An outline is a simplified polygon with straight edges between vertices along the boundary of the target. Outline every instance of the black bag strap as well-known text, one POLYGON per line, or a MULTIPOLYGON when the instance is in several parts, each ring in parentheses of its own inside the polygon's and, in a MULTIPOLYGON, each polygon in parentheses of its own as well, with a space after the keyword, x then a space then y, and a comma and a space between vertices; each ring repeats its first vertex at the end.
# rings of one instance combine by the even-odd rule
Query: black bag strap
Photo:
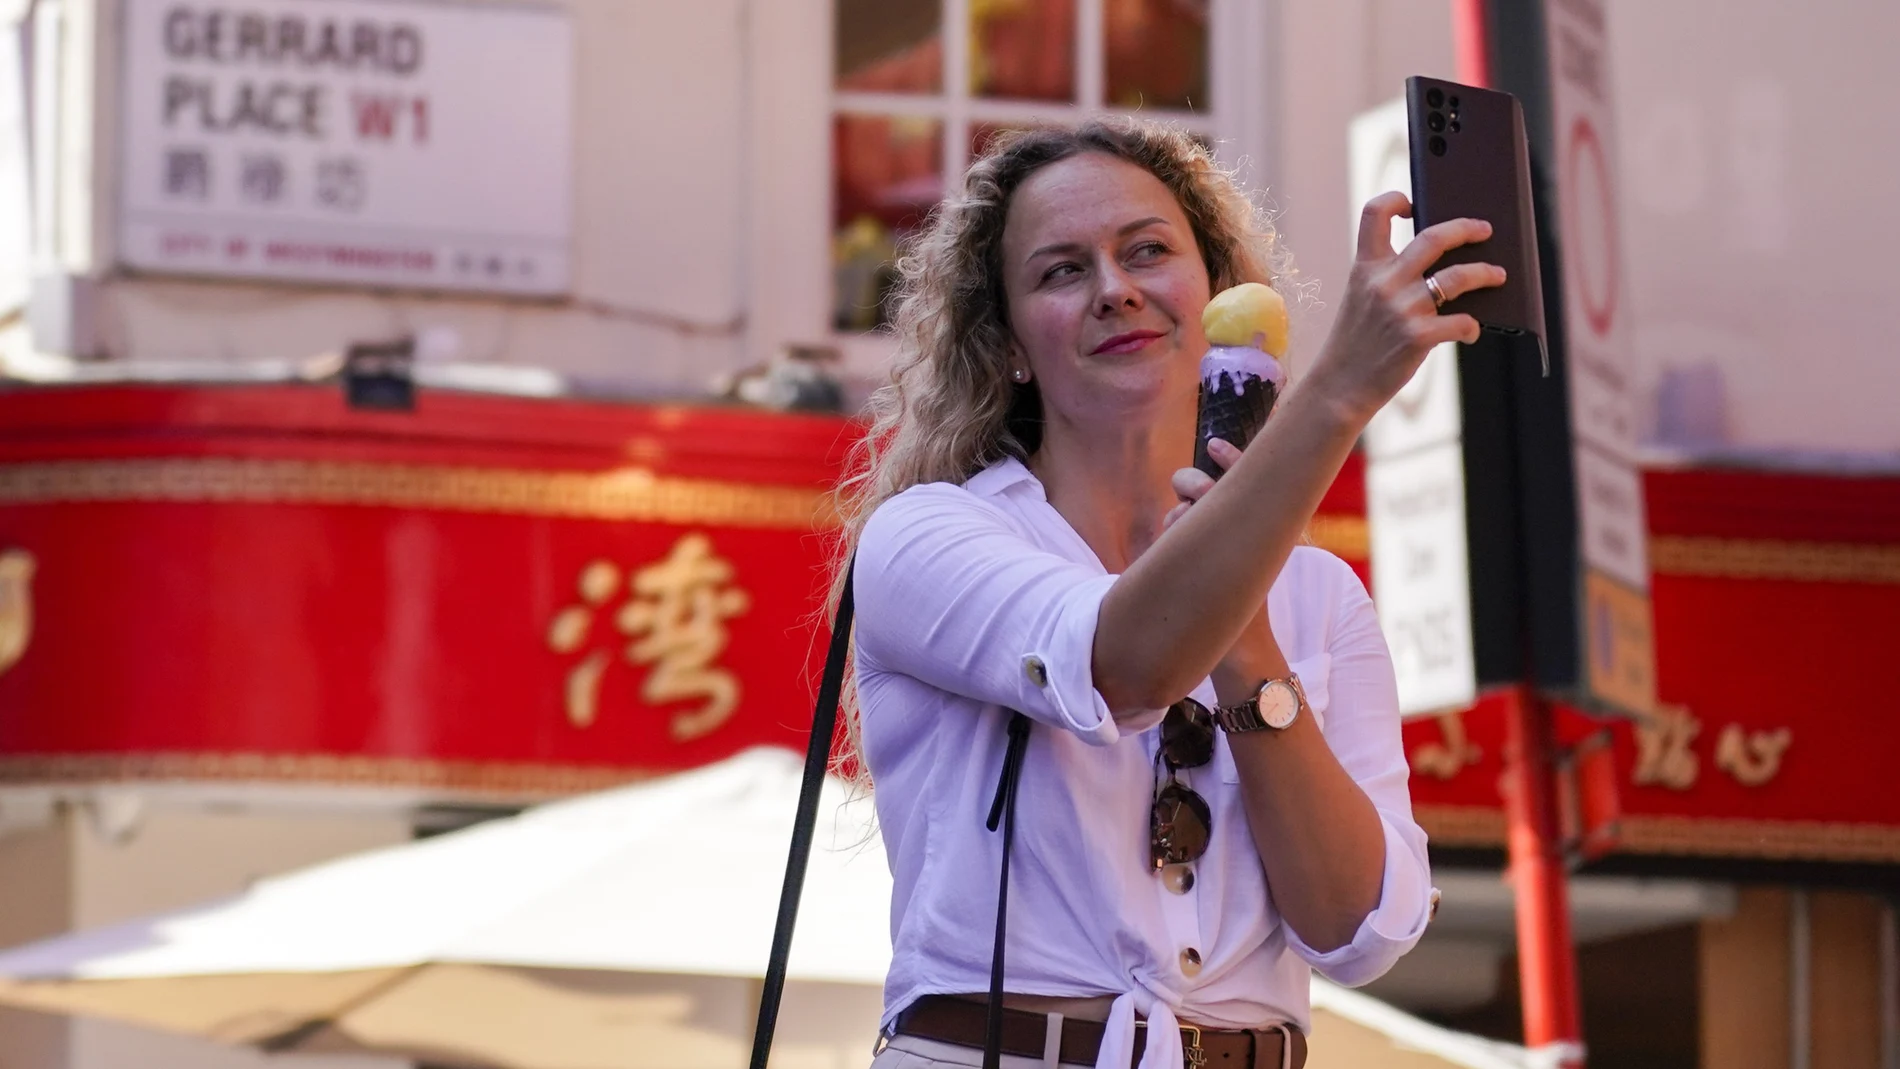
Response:
MULTIPOLYGON (((816 704, 770 958, 764 980, 749 1069, 766 1069, 785 985, 790 946, 815 831, 818 804, 830 756, 850 639, 853 610, 854 561, 848 565, 816 704)), ((983 1069, 1000 1069, 1005 934, 1010 855, 1014 834, 1017 789, 1032 721, 1020 713, 1012 713, 1002 771, 986 825, 993 832, 1002 824, 1003 845, 983 1069)))
POLYGON ((820 795, 828 767, 850 641, 853 610, 854 559, 848 564, 816 703, 769 962, 763 985, 750 1065, 752 1069, 766 1069, 785 983, 791 942, 814 835, 820 795))
POLYGON ((1014 837, 1017 789, 1024 760, 1031 722, 1023 713, 1013 712, 1008 723, 1008 742, 997 789, 986 824, 989 831, 995 832, 1001 820, 1003 836, 990 988, 988 1002, 983 1069, 1000 1069, 1000 1050, 1003 1016, 1004 970, 1010 858, 1014 837))

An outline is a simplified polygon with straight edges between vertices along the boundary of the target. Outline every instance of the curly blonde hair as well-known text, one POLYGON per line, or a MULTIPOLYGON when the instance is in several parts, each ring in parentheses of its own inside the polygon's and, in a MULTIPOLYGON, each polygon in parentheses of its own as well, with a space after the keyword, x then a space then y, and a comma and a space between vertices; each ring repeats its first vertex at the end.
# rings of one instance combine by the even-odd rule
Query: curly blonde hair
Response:
MULTIPOLYGON (((942 203, 898 256, 893 322, 897 344, 890 380, 869 399, 869 431, 855 444, 835 496, 840 533, 834 548, 830 604, 837 605, 847 567, 867 519, 882 502, 910 487, 938 481, 960 483, 1006 456, 1025 461, 1040 447, 1042 406, 1037 383, 1010 380, 1011 331, 1003 280, 1002 239, 1011 197, 1027 178, 1049 164, 1086 153, 1099 153, 1140 166, 1169 187, 1188 219, 1214 292, 1249 281, 1288 288, 1292 267, 1267 216, 1197 139, 1177 127, 1147 120, 1091 120, 1073 129, 1041 128, 1000 134, 968 169, 961 192, 942 203)), ((848 754, 859 753, 859 709, 849 673, 844 699, 848 754)))

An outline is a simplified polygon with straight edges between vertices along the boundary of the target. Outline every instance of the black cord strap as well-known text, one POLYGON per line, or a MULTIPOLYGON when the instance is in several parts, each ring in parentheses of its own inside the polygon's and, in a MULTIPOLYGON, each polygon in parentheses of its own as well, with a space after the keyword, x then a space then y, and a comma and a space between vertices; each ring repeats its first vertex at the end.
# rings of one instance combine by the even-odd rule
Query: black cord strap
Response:
POLYGON ((1003 1018, 1004 970, 1010 857, 1014 836, 1017 790, 1029 735, 1031 721, 1020 712, 1013 712, 1008 725, 1008 741, 997 789, 986 824, 990 831, 996 831, 1000 820, 1003 832, 1002 852, 983 1065, 983 1069, 1000 1069, 1000 1060, 1003 1018))
MULTIPOLYGON (((790 946, 814 836, 818 805, 831 751, 850 641, 853 610, 853 563, 847 569, 815 709, 772 946, 761 997, 749 1069, 766 1069, 786 980, 790 946)), ((1014 837, 1017 789, 1032 721, 1020 713, 1012 713, 1002 771, 986 825, 992 831, 1002 828, 1003 842, 984 1060, 984 1069, 999 1069, 1003 1013, 1004 959, 1010 855, 1014 837)))
POLYGON ((814 835, 818 807, 830 757, 850 641, 853 610, 854 561, 848 564, 816 703, 770 957, 762 989, 750 1065, 751 1069, 766 1069, 787 974, 789 952, 814 835))

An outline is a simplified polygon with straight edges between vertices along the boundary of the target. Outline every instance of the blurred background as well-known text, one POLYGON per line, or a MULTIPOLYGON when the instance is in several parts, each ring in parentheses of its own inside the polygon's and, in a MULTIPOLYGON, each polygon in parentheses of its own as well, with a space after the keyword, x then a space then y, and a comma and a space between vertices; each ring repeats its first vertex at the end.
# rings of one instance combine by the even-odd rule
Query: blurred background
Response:
MULTIPOLYGON (((319 863, 477 829, 555 800, 717 768, 754 747, 802 748, 817 659, 828 488, 893 347, 882 328, 894 251, 997 132, 1126 113, 1180 122, 1255 189, 1294 254, 1293 374, 1324 339, 1349 265, 1360 194, 1384 172, 1353 145, 1418 75, 1460 77, 1458 3, 1426 0, 0 0, 0 949, 204 904, 319 863)), ((1649 700, 1639 717, 1606 718, 1557 702, 1570 929, 1588 1058, 1593 1065, 1900 1069, 1900 795, 1889 785, 1900 748, 1900 417, 1891 333, 1900 161, 1900 7, 1860 0, 1550 0, 1551 24, 1594 34, 1588 78, 1607 126, 1599 229, 1586 236, 1617 315, 1618 390, 1632 422, 1618 458, 1640 474, 1649 700)), ((240 965, 145 964, 187 982, 118 996, 109 967, 1 967, 0 1068, 315 1065, 739 1065, 756 984, 629 937, 626 960, 540 948, 481 959, 520 983, 459 1005, 553 1005, 549 991, 585 990, 584 1009, 522 1017, 508 1043, 351 1023, 350 1014, 436 957, 269 957, 240 965), (369 975, 273 1010, 202 996, 208 976, 369 975), (556 1041, 600 1024, 604 1049, 556 1041)), ((1409 1024, 1334 992, 1316 1050, 1329 1028, 1389 1034, 1460 1065, 1527 1057, 1507 834, 1508 698, 1482 689, 1407 720, 1414 789, 1445 904, 1420 949, 1366 992, 1409 1024)), ((806 973, 785 1065, 866 1065, 877 1006, 876 947, 806 973)), ((1311 531, 1377 587, 1365 459, 1353 459, 1311 531)), ((651 884, 691 888, 706 827, 654 848, 588 901, 651 884)), ((764 950, 759 932, 688 903, 653 904, 642 923, 723 947, 764 950)), ((438 873, 404 908, 473 901, 506 879, 476 866, 438 873)), ((731 865, 770 908, 780 870, 777 823, 731 865)), ((775 765, 712 795, 790 817, 775 765)), ((1523 41, 1503 33, 1489 43, 1500 70, 1523 41)))

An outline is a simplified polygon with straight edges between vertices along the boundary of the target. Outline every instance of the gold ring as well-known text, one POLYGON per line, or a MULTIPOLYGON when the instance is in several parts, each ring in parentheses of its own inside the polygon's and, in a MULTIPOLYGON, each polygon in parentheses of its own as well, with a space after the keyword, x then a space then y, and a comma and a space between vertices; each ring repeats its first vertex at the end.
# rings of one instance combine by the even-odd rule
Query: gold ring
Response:
POLYGON ((1443 308, 1448 298, 1434 276, 1425 276, 1424 282, 1433 300, 1435 308, 1443 308))

